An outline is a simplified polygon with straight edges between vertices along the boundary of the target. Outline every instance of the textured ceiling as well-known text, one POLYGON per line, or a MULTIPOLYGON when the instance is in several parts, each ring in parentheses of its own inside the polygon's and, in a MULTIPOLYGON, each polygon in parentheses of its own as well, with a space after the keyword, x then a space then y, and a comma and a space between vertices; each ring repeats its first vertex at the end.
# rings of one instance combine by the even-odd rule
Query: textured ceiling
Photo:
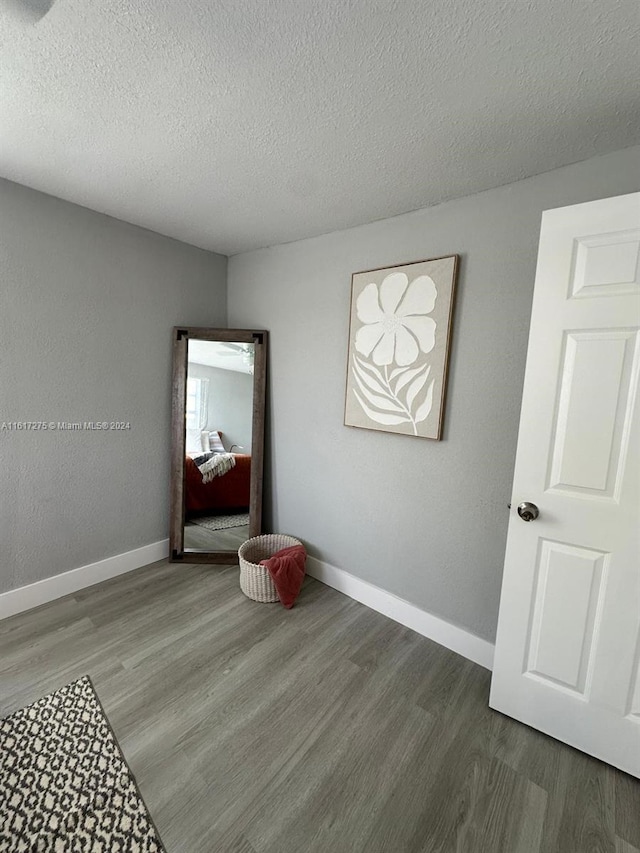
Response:
POLYGON ((638 0, 530 0, 216 0, 58 0, 40 21, 34 13, 47 0, 0 0, 0 176, 202 247, 229 254, 375 220, 502 184, 638 142, 638 0))

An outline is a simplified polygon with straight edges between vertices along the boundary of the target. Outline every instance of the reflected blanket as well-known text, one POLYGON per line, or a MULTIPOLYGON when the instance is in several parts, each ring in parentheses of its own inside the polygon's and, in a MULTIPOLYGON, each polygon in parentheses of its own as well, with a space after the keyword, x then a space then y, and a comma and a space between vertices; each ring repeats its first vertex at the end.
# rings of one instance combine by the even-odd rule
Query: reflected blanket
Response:
POLYGON ((216 454, 212 456, 208 460, 197 466, 202 476, 202 482, 206 484, 215 478, 222 476, 235 466, 235 458, 233 454, 228 453, 216 454))

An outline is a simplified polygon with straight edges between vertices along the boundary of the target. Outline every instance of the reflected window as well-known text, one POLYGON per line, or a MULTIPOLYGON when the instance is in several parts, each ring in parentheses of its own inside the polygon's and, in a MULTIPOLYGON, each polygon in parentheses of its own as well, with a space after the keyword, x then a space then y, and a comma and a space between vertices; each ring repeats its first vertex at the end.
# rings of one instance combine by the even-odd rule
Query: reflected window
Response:
POLYGON ((186 406, 186 426, 187 430, 201 430, 206 426, 208 403, 207 399, 208 391, 208 379, 195 378, 189 377, 187 381, 186 406))

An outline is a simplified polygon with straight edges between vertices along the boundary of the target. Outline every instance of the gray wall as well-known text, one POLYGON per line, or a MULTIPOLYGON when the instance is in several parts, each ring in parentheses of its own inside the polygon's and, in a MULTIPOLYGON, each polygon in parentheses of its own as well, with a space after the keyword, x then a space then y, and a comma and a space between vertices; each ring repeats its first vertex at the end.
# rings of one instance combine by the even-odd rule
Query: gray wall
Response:
POLYGON ((245 373, 192 363, 189 363, 189 375, 198 378, 207 378, 209 382, 208 411, 207 429, 222 431, 222 440, 226 449, 230 450, 232 444, 237 444, 245 449, 241 451, 234 447, 234 452, 251 453, 251 437, 253 402, 253 376, 245 373))
POLYGON ((129 421, 132 429, 120 432, 0 431, 0 592, 163 539, 168 535, 171 327, 175 324, 226 326, 226 259, 5 181, 0 181, 0 421, 129 421))
POLYGON ((270 512, 273 528, 304 538, 314 555, 493 641, 495 634, 525 360, 540 219, 544 209, 630 192, 640 186, 640 147, 597 158, 524 181, 417 212, 316 238, 235 256, 229 262, 229 325, 270 329, 270 512), (453 253, 462 254, 443 442, 343 427, 343 414, 351 272, 453 253))

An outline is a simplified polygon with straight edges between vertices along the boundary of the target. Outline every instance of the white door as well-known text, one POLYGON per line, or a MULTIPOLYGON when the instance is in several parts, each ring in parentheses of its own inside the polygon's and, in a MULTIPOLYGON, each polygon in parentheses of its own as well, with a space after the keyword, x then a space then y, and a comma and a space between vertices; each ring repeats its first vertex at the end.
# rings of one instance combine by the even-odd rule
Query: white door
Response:
POLYGON ((509 527, 490 703, 491 707, 640 777, 640 406, 638 399, 640 364, 640 192, 549 211, 543 214, 509 527), (540 512, 536 520, 524 521, 517 512, 522 502, 534 503, 540 512))

